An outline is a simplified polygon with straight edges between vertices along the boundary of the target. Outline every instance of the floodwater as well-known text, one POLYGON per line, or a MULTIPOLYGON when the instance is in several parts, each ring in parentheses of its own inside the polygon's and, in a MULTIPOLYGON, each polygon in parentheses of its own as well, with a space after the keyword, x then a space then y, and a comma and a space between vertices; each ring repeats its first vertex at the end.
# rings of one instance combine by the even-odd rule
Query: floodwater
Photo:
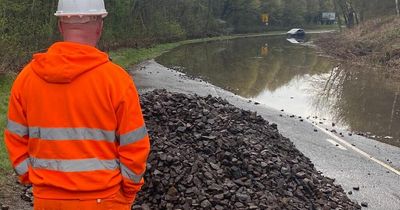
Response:
POLYGON ((297 115, 296 117, 308 118, 318 124, 322 123, 328 129, 348 130, 344 135, 355 134, 362 134, 386 143, 400 147, 400 82, 389 78, 381 73, 382 71, 347 65, 323 56, 310 46, 310 40, 303 44, 290 43, 284 36, 272 36, 270 37, 244 38, 231 40, 185 45, 177 48, 157 58, 157 62, 169 67, 183 72, 190 76, 199 78, 253 101, 284 111, 283 116, 297 115))

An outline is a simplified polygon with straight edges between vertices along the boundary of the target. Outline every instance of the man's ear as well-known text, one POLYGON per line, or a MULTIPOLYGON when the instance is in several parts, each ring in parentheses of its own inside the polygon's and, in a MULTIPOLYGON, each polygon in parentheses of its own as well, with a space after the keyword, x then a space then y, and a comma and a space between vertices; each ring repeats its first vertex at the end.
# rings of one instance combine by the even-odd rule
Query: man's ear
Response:
POLYGON ((104 23, 102 19, 98 25, 96 32, 96 35, 101 36, 103 29, 103 25, 104 23))

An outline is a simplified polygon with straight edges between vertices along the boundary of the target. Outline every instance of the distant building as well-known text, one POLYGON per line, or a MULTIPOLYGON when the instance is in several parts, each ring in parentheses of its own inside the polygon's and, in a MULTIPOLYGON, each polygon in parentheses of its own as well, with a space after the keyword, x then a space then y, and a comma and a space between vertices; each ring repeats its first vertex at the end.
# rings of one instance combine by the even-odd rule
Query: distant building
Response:
POLYGON ((332 12, 324 12, 323 11, 321 20, 322 24, 331 25, 331 24, 335 24, 336 20, 336 13, 332 12))

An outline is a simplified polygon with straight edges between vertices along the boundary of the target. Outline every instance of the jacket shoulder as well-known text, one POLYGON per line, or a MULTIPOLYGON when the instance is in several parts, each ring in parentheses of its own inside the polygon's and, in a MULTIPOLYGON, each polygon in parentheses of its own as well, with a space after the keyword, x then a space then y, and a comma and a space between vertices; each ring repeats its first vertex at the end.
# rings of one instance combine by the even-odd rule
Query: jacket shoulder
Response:
POLYGON ((112 77, 124 80, 131 81, 132 79, 132 78, 127 71, 120 66, 110 61, 111 62, 107 62, 103 67, 107 69, 107 73, 110 74, 111 74, 112 77))
POLYGON ((24 88, 22 87, 26 82, 29 78, 29 77, 32 73, 33 72, 31 67, 31 63, 28 63, 18 74, 15 79, 13 85, 13 89, 20 89, 24 88))

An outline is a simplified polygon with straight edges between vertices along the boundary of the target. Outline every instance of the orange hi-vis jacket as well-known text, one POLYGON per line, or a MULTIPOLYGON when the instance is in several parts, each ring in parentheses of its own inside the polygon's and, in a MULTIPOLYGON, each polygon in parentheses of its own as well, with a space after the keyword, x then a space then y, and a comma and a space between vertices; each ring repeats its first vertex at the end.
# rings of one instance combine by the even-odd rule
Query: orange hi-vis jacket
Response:
POLYGON ((144 182, 143 177, 150 148, 149 139, 144 122, 137 92, 132 79, 123 69, 109 61, 107 54, 100 51, 93 47, 69 42, 59 42, 50 47, 47 53, 33 55, 34 59, 21 72, 14 83, 9 102, 8 124, 5 133, 5 141, 12 164, 22 183, 33 184, 33 192, 35 197, 46 199, 96 199, 105 198, 114 194, 121 190, 125 196, 133 201, 144 182))

